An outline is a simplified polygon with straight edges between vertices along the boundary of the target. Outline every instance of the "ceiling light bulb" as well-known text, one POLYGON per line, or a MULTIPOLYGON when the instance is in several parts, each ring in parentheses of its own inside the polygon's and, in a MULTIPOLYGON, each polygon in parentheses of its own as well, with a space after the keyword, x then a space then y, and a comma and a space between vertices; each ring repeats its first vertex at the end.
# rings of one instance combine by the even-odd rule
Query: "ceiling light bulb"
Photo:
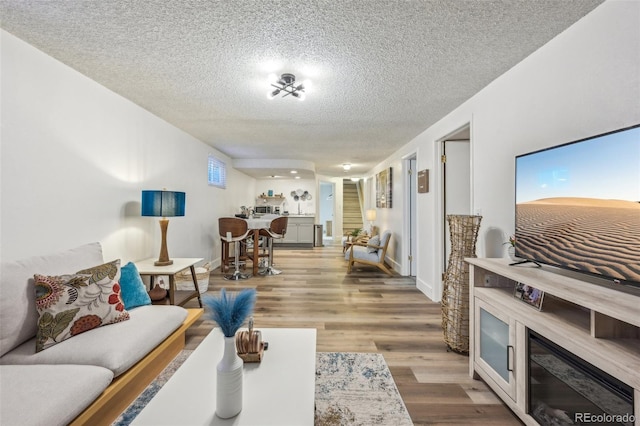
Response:
POLYGON ((296 92, 298 100, 303 101, 305 100, 306 96, 306 94, 305 93, 301 91, 302 92, 296 92))
POLYGON ((295 179, 300 179, 300 176, 295 176, 295 179))
POLYGON ((349 171, 351 168, 351 164, 347 163, 345 163, 341 166, 343 166, 343 170, 345 171, 349 171))
POLYGON ((281 92, 280 91, 279 89, 278 89, 271 91, 267 94, 268 99, 272 99, 281 92))
POLYGON ((292 174, 296 174, 299 173, 295 170, 291 170, 290 173, 292 174))

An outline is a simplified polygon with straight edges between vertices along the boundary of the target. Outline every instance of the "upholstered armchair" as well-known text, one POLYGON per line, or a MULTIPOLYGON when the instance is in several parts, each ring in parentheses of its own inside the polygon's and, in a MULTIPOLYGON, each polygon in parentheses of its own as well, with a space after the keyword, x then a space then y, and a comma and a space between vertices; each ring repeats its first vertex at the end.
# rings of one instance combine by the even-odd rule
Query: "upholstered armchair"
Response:
POLYGON ((355 262, 375 266, 391 276, 392 273, 385 264, 385 259, 386 253, 391 236, 391 231, 386 231, 380 236, 374 236, 366 243, 362 243, 357 241, 350 243, 348 248, 345 254, 345 258, 348 262, 348 268, 347 273, 351 273, 353 266, 355 262))

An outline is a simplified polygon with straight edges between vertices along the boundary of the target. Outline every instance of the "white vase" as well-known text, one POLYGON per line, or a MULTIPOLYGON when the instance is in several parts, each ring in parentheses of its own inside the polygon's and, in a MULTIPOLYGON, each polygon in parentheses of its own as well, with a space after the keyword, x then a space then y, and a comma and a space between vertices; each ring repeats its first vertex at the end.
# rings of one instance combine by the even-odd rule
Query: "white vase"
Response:
POLYGON ((237 355, 235 343, 235 337, 224 337, 224 354, 217 366, 216 412, 217 416, 224 419, 236 416, 242 410, 243 388, 243 360, 237 355))

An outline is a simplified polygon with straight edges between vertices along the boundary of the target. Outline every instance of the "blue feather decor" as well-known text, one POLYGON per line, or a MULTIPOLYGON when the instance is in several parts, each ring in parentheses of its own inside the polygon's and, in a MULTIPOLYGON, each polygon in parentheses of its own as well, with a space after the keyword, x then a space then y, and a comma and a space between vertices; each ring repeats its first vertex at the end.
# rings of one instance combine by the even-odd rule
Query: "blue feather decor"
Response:
POLYGON ((237 293, 228 294, 225 288, 221 288, 219 297, 207 295, 203 296, 202 301, 207 308, 209 317, 219 325, 225 337, 233 337, 244 322, 247 317, 252 313, 256 299, 256 290, 252 288, 250 289, 244 289, 237 293))

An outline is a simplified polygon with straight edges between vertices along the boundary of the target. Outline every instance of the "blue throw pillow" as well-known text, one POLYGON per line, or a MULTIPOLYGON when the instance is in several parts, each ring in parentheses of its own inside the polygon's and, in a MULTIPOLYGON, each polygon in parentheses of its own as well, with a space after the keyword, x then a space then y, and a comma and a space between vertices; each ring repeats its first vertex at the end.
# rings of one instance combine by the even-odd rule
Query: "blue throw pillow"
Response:
POLYGON ((125 309, 131 309, 140 306, 151 304, 151 300, 148 294, 145 286, 141 278, 135 265, 131 261, 121 268, 121 278, 120 282, 121 290, 121 296, 124 303, 125 309))

